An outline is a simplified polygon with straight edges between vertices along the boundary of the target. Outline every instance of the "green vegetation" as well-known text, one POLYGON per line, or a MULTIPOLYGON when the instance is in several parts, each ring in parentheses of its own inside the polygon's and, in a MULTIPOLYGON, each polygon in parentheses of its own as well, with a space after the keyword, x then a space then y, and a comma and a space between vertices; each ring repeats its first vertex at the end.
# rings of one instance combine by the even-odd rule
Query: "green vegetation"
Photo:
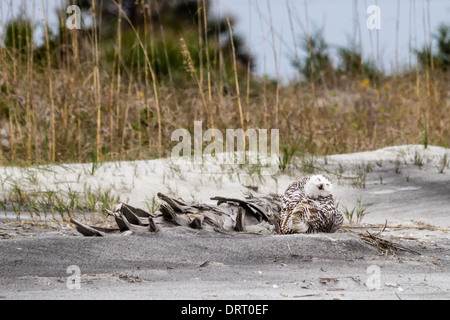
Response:
POLYGON ((359 225, 366 214, 368 214, 367 207, 362 202, 359 198, 356 204, 351 210, 343 206, 344 214, 347 219, 350 223, 351 224, 355 224, 359 225))
POLYGON ((422 69, 433 69, 440 70, 443 72, 448 72, 450 69, 450 25, 441 24, 438 29, 437 33, 433 37, 437 42, 437 51, 434 55, 432 48, 426 47, 419 51, 417 51, 418 60, 422 69))

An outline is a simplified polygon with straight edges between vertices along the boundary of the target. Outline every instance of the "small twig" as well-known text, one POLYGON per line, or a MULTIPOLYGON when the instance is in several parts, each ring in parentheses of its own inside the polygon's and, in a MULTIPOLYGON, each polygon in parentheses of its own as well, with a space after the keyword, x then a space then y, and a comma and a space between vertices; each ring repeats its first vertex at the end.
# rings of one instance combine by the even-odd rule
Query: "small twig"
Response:
POLYGON ((300 298, 307 297, 318 296, 321 294, 319 293, 317 293, 315 294, 298 295, 292 297, 294 298, 300 298))
POLYGON ((387 224, 387 220, 385 220, 385 223, 381 230, 382 231, 380 231, 375 235, 377 236, 381 234, 381 233, 385 231, 387 224))

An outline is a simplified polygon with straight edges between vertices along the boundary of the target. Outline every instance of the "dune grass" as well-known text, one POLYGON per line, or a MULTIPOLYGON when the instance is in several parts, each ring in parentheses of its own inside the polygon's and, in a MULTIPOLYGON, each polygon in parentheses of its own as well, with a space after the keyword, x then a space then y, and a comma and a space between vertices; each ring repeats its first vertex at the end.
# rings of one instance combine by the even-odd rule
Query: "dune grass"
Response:
MULTIPOLYGON (((154 91, 149 89, 144 83, 131 79, 121 84, 120 89, 114 88, 114 75, 101 67, 97 76, 87 70, 84 78, 74 71, 69 73, 64 70, 44 70, 33 72, 31 87, 28 80, 14 75, 27 73, 26 66, 6 67, 3 63, 0 72, 4 80, 0 89, 4 92, 0 104, 3 114, 2 121, 2 163, 94 162, 101 160, 129 160, 150 158, 169 155, 175 144, 170 140, 171 133, 178 128, 192 128, 195 120, 202 120, 206 123, 212 123, 223 131, 227 128, 237 128, 241 126, 240 116, 236 111, 236 94, 231 92, 226 95, 220 93, 220 88, 215 87, 209 104, 214 114, 213 120, 207 118, 212 114, 205 106, 204 93, 200 93, 198 87, 191 86, 173 91, 170 85, 159 84, 158 89, 161 109, 159 121, 156 112, 154 91), (92 85, 93 78, 103 84, 98 87, 92 85), (48 82, 54 83, 50 98, 48 82)), ((280 140, 288 153, 320 155, 371 150, 391 145, 406 144, 423 144, 426 135, 427 144, 449 147, 450 127, 450 109, 445 95, 448 85, 445 79, 434 78, 433 83, 433 92, 427 95, 425 79, 419 78, 419 91, 416 87, 415 79, 403 78, 385 79, 380 85, 360 88, 358 81, 348 83, 345 88, 316 90, 316 98, 311 95, 308 84, 297 84, 280 90, 280 121, 276 124, 274 116, 276 111, 269 108, 261 113, 264 98, 269 106, 276 101, 276 87, 271 85, 266 88, 266 97, 262 97, 258 92, 259 83, 255 83, 248 103, 243 103, 244 125, 248 128, 280 128, 280 140)))
MULTIPOLYGON (((0 47, 0 163, 4 165, 76 162, 98 162, 108 160, 133 160, 168 156, 174 145, 170 138, 173 131, 180 128, 192 129, 195 120, 203 120, 207 127, 215 127, 223 131, 227 128, 254 128, 279 129, 283 155, 283 168, 293 156, 310 156, 370 150, 396 144, 416 144, 450 146, 450 111, 448 93, 449 72, 431 66, 419 67, 419 58, 416 70, 390 76, 380 75, 375 78, 362 74, 326 69, 327 77, 312 78, 314 90, 310 81, 299 81, 285 85, 251 74, 249 65, 241 65, 237 59, 235 47, 220 47, 221 37, 208 34, 202 27, 207 19, 205 10, 198 17, 199 27, 178 36, 163 25, 137 29, 126 15, 116 23, 116 35, 105 40, 101 38, 101 23, 81 37, 81 31, 61 28, 60 35, 54 36, 45 28, 44 45, 38 48, 31 39, 32 24, 22 23, 12 27, 13 40, 0 47)), ((230 21, 227 16, 230 41, 234 43, 230 21)), ((200 13, 206 1, 198 1, 200 13)), ((350 52, 346 51, 345 59, 349 59, 350 52)))

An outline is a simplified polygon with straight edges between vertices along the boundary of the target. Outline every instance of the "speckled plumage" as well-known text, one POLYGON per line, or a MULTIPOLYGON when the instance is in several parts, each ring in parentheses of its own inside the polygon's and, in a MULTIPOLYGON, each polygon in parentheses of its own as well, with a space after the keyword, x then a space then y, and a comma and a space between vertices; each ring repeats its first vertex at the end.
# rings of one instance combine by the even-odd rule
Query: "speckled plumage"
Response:
MULTIPOLYGON (((307 176, 289 185, 284 195, 282 202, 281 220, 280 227, 281 232, 285 234, 294 233, 313 233, 320 232, 333 233, 339 229, 343 222, 343 215, 336 207, 334 203, 333 197, 330 192, 327 196, 319 196, 315 198, 308 197, 305 191, 305 186, 312 177, 307 176)), ((313 177, 318 177, 324 179, 331 190, 331 183, 327 177, 321 175, 313 177)))

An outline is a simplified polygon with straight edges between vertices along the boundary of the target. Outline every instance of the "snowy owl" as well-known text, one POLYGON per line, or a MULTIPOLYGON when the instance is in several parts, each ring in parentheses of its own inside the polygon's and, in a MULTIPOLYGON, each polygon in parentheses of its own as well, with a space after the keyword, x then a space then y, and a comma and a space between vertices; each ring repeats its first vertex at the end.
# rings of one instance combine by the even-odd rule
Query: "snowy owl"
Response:
POLYGON ((332 185, 329 178, 323 175, 315 175, 305 177, 289 185, 283 196, 280 228, 282 233, 288 234, 291 233, 308 233, 323 232, 332 233, 338 230, 343 222, 343 215, 335 206, 332 194, 332 185))

